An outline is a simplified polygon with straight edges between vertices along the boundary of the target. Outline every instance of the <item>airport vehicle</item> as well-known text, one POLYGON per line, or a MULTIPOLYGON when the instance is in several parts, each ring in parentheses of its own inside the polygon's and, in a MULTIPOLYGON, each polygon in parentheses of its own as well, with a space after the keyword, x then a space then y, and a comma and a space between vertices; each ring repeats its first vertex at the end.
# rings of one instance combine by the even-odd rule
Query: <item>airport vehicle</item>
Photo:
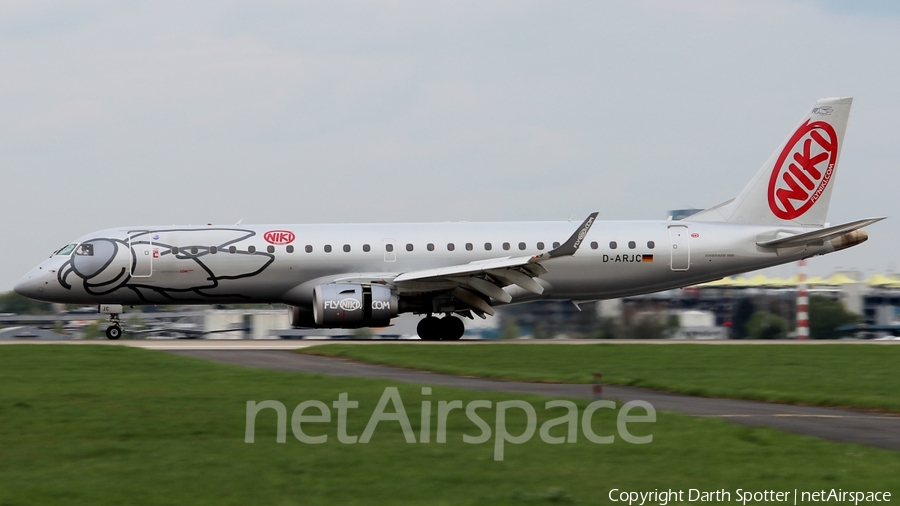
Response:
POLYGON ((113 228, 89 234, 62 248, 30 272, 14 287, 17 294, 50 302, 99 305, 100 312, 111 315, 107 336, 116 340, 122 332, 118 316, 126 305, 154 304, 284 303, 288 305, 293 327, 349 328, 386 326, 399 313, 425 314, 417 329, 423 340, 458 340, 465 331, 460 317, 493 315, 495 306, 545 299, 569 300, 578 303, 682 287, 843 249, 865 242, 868 233, 860 229, 884 218, 870 218, 830 227, 825 222, 852 98, 820 99, 737 197, 677 221, 597 221, 595 212, 579 225, 567 222, 341 224, 228 226, 138 226, 113 228))

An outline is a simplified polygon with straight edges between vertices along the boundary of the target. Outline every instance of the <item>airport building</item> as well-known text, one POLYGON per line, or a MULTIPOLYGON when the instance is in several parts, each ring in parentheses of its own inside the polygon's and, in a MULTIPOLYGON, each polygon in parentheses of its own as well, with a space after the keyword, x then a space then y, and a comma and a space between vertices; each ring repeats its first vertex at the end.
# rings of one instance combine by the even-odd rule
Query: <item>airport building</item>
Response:
MULTIPOLYGON (((620 299, 601 301, 592 309, 590 304, 582 304, 580 309, 570 302, 550 301, 501 308, 498 312, 498 328, 511 327, 510 320, 525 334, 539 338, 561 336, 572 337, 643 338, 664 333, 664 337, 680 339, 726 339, 732 337, 731 327, 737 306, 742 300, 752 301, 757 309, 768 311, 784 319, 789 325, 788 337, 793 337, 796 315, 796 304, 799 276, 786 278, 756 274, 723 279, 695 286, 620 299), (629 332, 620 326, 629 322, 637 331, 629 332), (619 322, 620 328, 615 328, 610 322, 619 322)), ((844 333, 849 337, 886 338, 900 333, 900 276, 877 274, 865 279, 859 271, 835 272, 827 277, 813 276, 807 280, 809 296, 823 296, 840 301, 847 310, 859 316, 859 324, 844 333)))

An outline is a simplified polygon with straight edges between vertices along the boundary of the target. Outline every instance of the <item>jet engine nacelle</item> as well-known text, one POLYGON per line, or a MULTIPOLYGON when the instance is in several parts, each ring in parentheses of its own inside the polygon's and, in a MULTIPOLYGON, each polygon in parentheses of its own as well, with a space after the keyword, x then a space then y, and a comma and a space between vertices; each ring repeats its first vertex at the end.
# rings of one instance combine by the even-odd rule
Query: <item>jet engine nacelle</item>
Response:
POLYGON ((313 295, 313 315, 315 323, 318 327, 340 328, 380 327, 389 325, 391 318, 398 315, 398 299, 387 286, 381 285, 330 283, 315 287, 313 295))

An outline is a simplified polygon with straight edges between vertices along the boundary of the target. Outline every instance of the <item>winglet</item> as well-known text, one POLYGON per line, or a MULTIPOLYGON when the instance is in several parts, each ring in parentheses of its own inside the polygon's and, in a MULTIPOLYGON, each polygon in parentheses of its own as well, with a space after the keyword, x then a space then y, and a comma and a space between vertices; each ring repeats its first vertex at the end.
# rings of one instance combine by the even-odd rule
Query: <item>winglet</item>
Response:
POLYGON ((586 219, 575 233, 562 245, 548 252, 533 257, 530 262, 537 262, 557 257, 574 255, 581 245, 588 232, 595 221, 599 213, 595 211, 586 219))

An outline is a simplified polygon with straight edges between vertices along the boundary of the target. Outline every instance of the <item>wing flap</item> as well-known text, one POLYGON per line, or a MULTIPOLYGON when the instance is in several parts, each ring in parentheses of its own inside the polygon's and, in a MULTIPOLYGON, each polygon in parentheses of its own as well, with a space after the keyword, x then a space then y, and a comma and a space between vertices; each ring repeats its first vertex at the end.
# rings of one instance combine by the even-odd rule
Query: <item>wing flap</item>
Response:
POLYGON ((487 271, 491 277, 498 278, 508 285, 515 285, 520 287, 525 290, 535 294, 542 294, 544 289, 540 284, 536 282, 533 276, 530 276, 514 269, 505 269, 499 270, 495 269, 487 271))
POLYGON ((492 316, 496 313, 491 306, 477 295, 466 289, 460 287, 456 287, 449 293, 464 303, 467 304, 475 310, 492 316))
POLYGON ((512 300, 511 296, 498 285, 484 279, 472 276, 466 279, 466 284, 473 289, 489 297, 491 297, 503 303, 508 303, 512 300))

